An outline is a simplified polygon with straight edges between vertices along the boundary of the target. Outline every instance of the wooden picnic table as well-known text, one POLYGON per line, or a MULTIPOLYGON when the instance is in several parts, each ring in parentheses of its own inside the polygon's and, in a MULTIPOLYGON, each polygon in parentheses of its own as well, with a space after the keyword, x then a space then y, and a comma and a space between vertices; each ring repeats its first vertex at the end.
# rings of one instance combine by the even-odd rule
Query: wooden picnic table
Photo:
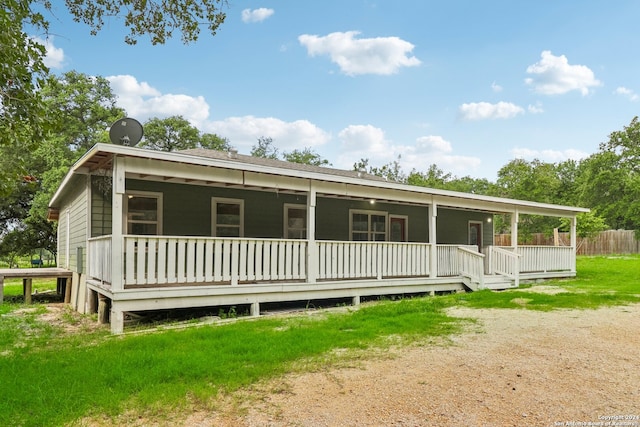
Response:
POLYGON ((54 278, 58 279, 59 291, 64 287, 64 300, 66 304, 71 301, 71 289, 72 271, 63 268, 51 267, 43 268, 20 268, 0 269, 0 304, 2 304, 4 295, 4 278, 22 278, 23 284, 24 303, 29 305, 32 301, 32 278, 54 278), (65 283, 62 285, 61 280, 65 283))

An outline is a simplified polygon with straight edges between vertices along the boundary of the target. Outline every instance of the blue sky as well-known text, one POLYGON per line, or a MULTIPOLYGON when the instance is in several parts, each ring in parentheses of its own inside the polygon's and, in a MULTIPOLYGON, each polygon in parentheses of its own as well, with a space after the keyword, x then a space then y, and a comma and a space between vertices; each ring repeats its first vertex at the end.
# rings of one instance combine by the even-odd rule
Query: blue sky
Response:
POLYGON ((281 152, 310 147, 335 167, 349 169, 362 158, 369 159, 369 165, 380 166, 399 159, 403 172, 426 171, 432 163, 455 175, 496 180, 498 170, 515 157, 553 162, 583 158, 595 152, 612 131, 620 130, 637 115, 640 104, 640 32, 637 28, 640 6, 639 0, 467 1, 401 0, 382 2, 368 0, 280 1, 228 1, 226 21, 212 38, 204 29, 198 42, 184 46, 178 37, 163 46, 153 46, 144 38, 135 47, 123 43, 127 31, 119 19, 111 19, 97 36, 90 36, 86 26, 72 22, 61 3, 56 7, 47 44, 49 65, 55 74, 71 70, 108 78, 118 98, 118 104, 141 123, 152 117, 183 116, 202 131, 228 138, 238 152, 248 154, 259 137, 271 137, 281 152))

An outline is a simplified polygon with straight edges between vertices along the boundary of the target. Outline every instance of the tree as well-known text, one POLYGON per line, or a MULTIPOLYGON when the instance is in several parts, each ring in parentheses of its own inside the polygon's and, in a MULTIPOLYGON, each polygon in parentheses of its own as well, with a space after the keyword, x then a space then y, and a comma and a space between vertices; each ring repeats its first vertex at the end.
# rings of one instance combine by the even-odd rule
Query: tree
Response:
POLYGON ((397 159, 384 165, 381 167, 376 167, 369 165, 369 159, 362 158, 362 159, 354 164, 353 169, 357 171, 365 172, 369 174, 385 178, 386 180, 394 182, 406 182, 406 178, 399 163, 400 159, 399 155, 397 159))
POLYGON ((228 139, 227 138, 223 138, 215 134, 205 133, 200 136, 200 146, 203 148, 221 151, 227 151, 232 148, 228 139))
POLYGON ((47 221, 47 207, 52 196, 71 165, 93 144, 108 141, 106 128, 117 119, 125 115, 122 109, 115 107, 115 96, 112 92, 106 79, 99 77, 92 77, 72 71, 59 77, 51 76, 45 80, 41 93, 41 101, 49 112, 49 131, 43 137, 38 146, 27 150, 12 146, 2 147, 3 155, 0 159, 0 168, 3 168, 19 155, 24 159, 23 174, 7 181, 6 197, 0 200, 0 230, 7 234, 12 233, 20 233, 20 239, 9 237, 14 244, 25 245, 23 252, 36 248, 43 248, 55 252, 56 233, 53 224, 47 221))
POLYGON ((445 189, 452 178, 451 173, 446 173, 435 164, 431 164, 427 172, 423 173, 419 172, 414 169, 407 178, 407 184, 437 189, 445 189))
POLYGON ((202 148, 218 150, 229 150, 231 147, 228 140, 215 134, 205 133, 201 134, 199 130, 193 126, 181 115, 168 117, 163 119, 155 117, 144 123, 144 138, 140 146, 146 148, 159 151, 165 151, 169 152, 197 148, 202 148))
POLYGON ((44 47, 26 34, 22 27, 28 26, 38 30, 46 30, 47 24, 41 14, 31 11, 29 2, 20 0, 5 0, 0 11, 0 149, 3 157, 7 154, 4 149, 20 148, 25 151, 14 151, 11 163, 0 168, 0 197, 5 196, 15 181, 24 171, 24 152, 29 152, 38 142, 46 129, 46 114, 38 91, 48 71, 43 61, 45 53, 44 47))
MULTIPOLYGON (((44 17, 47 13, 54 15, 53 8, 58 6, 57 2, 32 0, 4 0, 0 13, 0 149, 7 147, 21 147, 27 152, 41 143, 48 129, 48 115, 54 112, 45 110, 39 89, 43 87, 49 70, 44 64, 45 47, 27 33, 26 29, 48 35, 50 22, 44 17)), ((129 32, 125 37, 125 43, 135 44, 141 36, 149 36, 153 45, 165 43, 175 32, 179 32, 184 43, 194 42, 199 38, 201 25, 205 25, 213 36, 226 17, 221 8, 227 4, 226 0, 195 0, 186 2, 178 0, 148 0, 144 1, 112 0, 69 0, 64 3, 76 22, 83 22, 91 28, 91 34, 96 34, 103 28, 106 18, 121 18, 129 32)), ((23 174, 24 158, 17 153, 10 168, 0 169, 0 196, 5 195, 13 180, 23 174)))
POLYGON ((193 127, 183 116, 172 116, 162 119, 155 117, 147 121, 144 125, 144 139, 140 146, 154 150, 171 152, 174 151, 198 147, 200 140, 200 134, 197 128, 193 127))
MULTIPOLYGON (((576 233, 577 237, 589 239, 593 239, 601 232, 607 230, 608 227, 603 218, 598 216, 593 212, 587 212, 585 213, 581 213, 577 215, 576 233)), ((561 225, 559 228, 564 231, 570 231, 571 226, 569 218, 560 218, 561 225)))
POLYGON ((28 216, 34 195, 39 186, 34 177, 29 176, 20 181, 17 180, 13 182, 14 188, 9 192, 7 197, 0 198, 0 239, 12 230, 19 226, 22 220, 28 216))
POLYGON ((579 200, 581 204, 588 206, 599 215, 603 217, 608 225, 614 229, 640 230, 640 175, 632 170, 632 166, 622 160, 620 155, 609 150, 597 153, 582 161, 580 165, 581 173, 578 180, 579 190, 579 200))
POLYGON ((288 153, 284 153, 283 156, 284 160, 294 163, 306 164, 316 166, 331 166, 328 160, 324 159, 318 154, 313 151, 308 147, 303 150, 294 150, 288 153))
POLYGON ((265 137, 263 136, 258 139, 257 145, 253 146, 250 152, 251 156, 264 158, 275 159, 279 159, 279 152, 277 148, 273 144, 273 139, 270 137, 265 137))
POLYGON ((484 178, 473 178, 469 176, 467 176, 460 178, 454 178, 445 184, 445 189, 455 191, 485 195, 493 195, 495 192, 495 184, 484 178))
POLYGON ((636 115, 632 120, 629 125, 624 127, 623 131, 615 131, 610 134, 607 142, 600 144, 600 152, 606 152, 615 153, 619 156, 619 160, 622 165, 626 166, 634 173, 640 173, 640 122, 636 115))
POLYGON ((122 0, 85 0, 81 1, 66 1, 67 5, 76 22, 82 22, 90 26, 92 35, 96 35, 103 27, 105 18, 120 17, 130 32, 125 38, 125 42, 129 44, 136 44, 139 37, 147 34, 151 39, 152 44, 164 44, 166 40, 173 37, 174 30, 180 32, 184 44, 196 41, 200 34, 201 25, 206 25, 211 35, 215 35, 219 27, 225 20, 226 14, 221 11, 222 6, 227 4, 226 0, 193 0, 189 1, 169 0, 160 1, 154 0, 138 1, 134 2, 122 0))
POLYGON ((47 137, 60 136, 60 144, 68 146, 70 151, 82 154, 87 151, 94 145, 101 142, 109 142, 108 131, 109 126, 119 119, 125 116, 125 111, 121 108, 116 106, 117 99, 107 79, 101 76, 91 76, 75 71, 70 71, 58 76, 49 76, 44 85, 41 92, 45 105, 52 119, 52 134, 47 137))

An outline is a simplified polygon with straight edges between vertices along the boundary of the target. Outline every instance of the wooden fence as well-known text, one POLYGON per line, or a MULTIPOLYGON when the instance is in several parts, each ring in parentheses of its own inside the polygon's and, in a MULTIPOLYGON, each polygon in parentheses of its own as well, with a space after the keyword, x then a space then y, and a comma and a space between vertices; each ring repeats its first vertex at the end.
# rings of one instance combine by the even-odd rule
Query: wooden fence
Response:
MULTIPOLYGON (((578 238, 577 243, 577 255, 583 255, 625 254, 634 253, 640 253, 640 240, 636 239, 634 230, 608 230, 600 233, 594 239, 586 239, 578 238)), ((542 233, 535 233, 526 241, 520 243, 526 245, 539 245, 554 246, 554 235, 548 236, 542 233)), ((511 242, 509 234, 496 234, 494 242, 495 246, 509 246, 511 242)), ((571 243, 569 233, 559 233, 559 246, 567 246, 571 243)))

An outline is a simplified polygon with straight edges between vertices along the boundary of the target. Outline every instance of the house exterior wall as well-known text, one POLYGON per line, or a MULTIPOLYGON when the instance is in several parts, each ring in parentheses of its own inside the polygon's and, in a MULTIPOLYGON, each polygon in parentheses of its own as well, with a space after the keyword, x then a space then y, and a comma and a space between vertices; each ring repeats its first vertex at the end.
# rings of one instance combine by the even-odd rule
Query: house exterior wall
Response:
POLYGON ((442 208, 438 208, 438 218, 436 231, 439 244, 468 244, 468 235, 469 221, 473 221, 482 222, 483 226, 482 232, 483 246, 493 245, 493 222, 486 221, 493 216, 486 213, 473 211, 442 208))
POLYGON ((87 183, 89 178, 85 176, 76 176, 72 184, 72 189, 61 208, 58 223, 58 266, 66 268, 73 272, 71 294, 71 304, 73 308, 81 312, 85 313, 86 290, 87 243, 88 233, 87 227, 89 212, 89 200, 90 194, 87 183), (82 260, 78 259, 79 250, 82 255, 82 260))
MULTIPOLYGON (((306 205, 306 196, 282 193, 234 188, 228 188, 127 179, 126 184, 127 191, 139 191, 158 192, 163 194, 163 235, 172 236, 211 236, 211 198, 240 199, 244 201, 244 233, 245 237, 268 238, 284 238, 284 204, 306 205)), ((376 202, 372 204, 367 200, 359 200, 318 197, 316 209, 316 240, 350 240, 349 231, 349 210, 380 211, 392 215, 406 216, 408 220, 408 242, 429 242, 428 226, 429 216, 428 206, 422 206, 376 202)), ((483 246, 493 245, 493 223, 486 221, 492 216, 486 213, 439 207, 438 212, 437 239, 441 244, 468 244, 468 221, 483 222, 483 246)), ((107 197, 102 196, 96 185, 92 185, 92 235, 106 230, 111 222, 111 204, 107 197), (100 218, 102 211, 106 217, 100 218)))
POLYGON ((212 236, 211 198, 221 198, 240 199, 244 200, 244 235, 259 238, 282 238, 284 231, 284 204, 306 204, 306 197, 272 192, 214 187, 207 187, 184 184, 162 183, 151 181, 127 180, 126 185, 128 190, 163 192, 163 235, 192 236, 212 236))
MULTIPOLYGON (((58 223, 58 266, 67 268, 74 271, 78 271, 77 248, 82 248, 84 254, 86 253, 87 233, 88 195, 85 176, 79 176, 74 179, 72 188, 74 190, 69 194, 61 208, 58 223), (69 253, 67 253, 67 240, 68 246, 69 253), (67 265, 67 259, 70 259, 67 265)), ((86 264, 86 256, 82 262, 86 264)))
POLYGON ((318 198, 316 210, 316 239, 321 240, 350 240, 349 231, 349 210, 379 211, 394 215, 408 216, 408 242, 428 242, 428 207, 392 204, 377 202, 373 204, 366 200, 347 200, 331 198, 318 198))

